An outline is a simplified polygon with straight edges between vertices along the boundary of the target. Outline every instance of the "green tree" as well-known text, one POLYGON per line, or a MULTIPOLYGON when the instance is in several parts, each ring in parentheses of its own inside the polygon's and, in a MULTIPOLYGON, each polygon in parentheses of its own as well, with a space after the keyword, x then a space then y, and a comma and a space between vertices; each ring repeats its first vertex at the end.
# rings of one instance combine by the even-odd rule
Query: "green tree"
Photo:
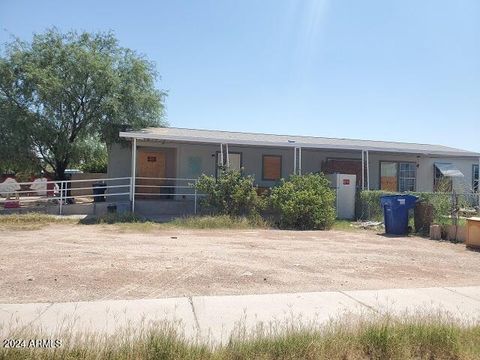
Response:
POLYGON ((18 39, 6 45, 0 60, 0 103, 12 110, 0 119, 7 130, 8 139, 20 139, 25 153, 37 155, 44 170, 52 170, 57 179, 65 179, 65 169, 75 163, 82 162, 81 158, 90 139, 100 139, 109 145, 118 140, 118 131, 126 125, 136 129, 152 126, 163 126, 163 101, 165 93, 155 88, 156 71, 153 64, 133 51, 119 46, 118 42, 112 33, 85 33, 70 32, 63 34, 54 28, 43 33, 34 35, 31 42, 25 42, 18 39))
POLYGON ((78 158, 75 163, 75 167, 80 169, 85 172, 90 173, 106 173, 107 171, 108 157, 107 148, 105 144, 97 138, 87 138, 79 148, 79 154, 78 158))
POLYGON ((38 158, 30 146, 26 146, 30 140, 23 127, 23 121, 17 124, 12 120, 22 116, 16 107, 10 105, 8 102, 0 100, 0 173, 19 173, 21 172, 32 173, 40 171, 40 163, 38 158))

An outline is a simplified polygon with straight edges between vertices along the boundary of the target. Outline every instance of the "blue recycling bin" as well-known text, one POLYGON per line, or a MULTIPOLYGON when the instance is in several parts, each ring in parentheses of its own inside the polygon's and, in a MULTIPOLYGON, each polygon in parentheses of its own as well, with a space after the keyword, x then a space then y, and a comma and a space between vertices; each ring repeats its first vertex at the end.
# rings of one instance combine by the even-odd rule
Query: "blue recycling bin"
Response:
POLYGON ((408 215, 409 209, 413 208, 418 198, 412 195, 389 195, 385 196, 382 196, 380 200, 384 215, 385 230, 387 234, 398 235, 405 235, 408 231, 408 215))

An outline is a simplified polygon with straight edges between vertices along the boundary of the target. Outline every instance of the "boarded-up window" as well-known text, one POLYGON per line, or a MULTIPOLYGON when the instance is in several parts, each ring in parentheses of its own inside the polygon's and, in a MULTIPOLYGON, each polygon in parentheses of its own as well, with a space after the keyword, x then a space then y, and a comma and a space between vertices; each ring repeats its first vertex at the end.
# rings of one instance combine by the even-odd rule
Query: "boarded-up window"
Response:
POLYGON ((381 180, 380 189, 382 190, 396 192, 398 187, 397 178, 398 180, 397 173, 397 162, 381 162, 381 180))
POLYGON ((415 163, 403 162, 398 163, 396 162, 382 162, 380 164, 381 175, 380 180, 380 189, 393 192, 400 191, 398 192, 415 191, 416 187, 416 167, 415 163))
POLYGON ((263 180, 268 180, 275 181, 280 179, 281 177, 281 167, 282 157, 278 155, 264 155, 263 158, 263 177, 262 175, 263 180))
POLYGON ((357 186, 361 186, 362 176, 362 164, 360 159, 327 159, 322 165, 322 172, 326 174, 332 174, 336 173, 343 174, 349 174, 356 175, 356 180, 357 186))

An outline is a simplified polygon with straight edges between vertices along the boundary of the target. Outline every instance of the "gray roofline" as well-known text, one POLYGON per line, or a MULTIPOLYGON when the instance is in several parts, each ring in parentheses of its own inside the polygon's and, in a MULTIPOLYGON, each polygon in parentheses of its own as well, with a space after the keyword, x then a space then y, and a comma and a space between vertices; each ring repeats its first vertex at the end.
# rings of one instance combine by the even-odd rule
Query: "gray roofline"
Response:
MULTIPOLYGON (((298 147, 316 149, 358 150, 364 150, 391 153, 403 153, 427 155, 435 155, 455 157, 480 157, 480 153, 477 153, 463 150, 453 151, 444 150, 440 151, 436 150, 422 151, 414 149, 407 149, 391 147, 377 146, 346 145, 301 143, 297 141, 293 143, 286 143, 251 140, 241 140, 233 141, 229 139, 218 137, 182 136, 176 135, 154 134, 145 132, 147 129, 140 131, 119 132, 119 136, 126 139, 149 140, 163 140, 193 143, 216 144, 246 145, 270 147, 285 147, 289 148, 298 147)), ((317 137, 318 139, 365 141, 380 143, 384 143, 386 141, 337 138, 317 137)), ((284 135, 256 133, 242 133, 240 134, 283 136, 290 136, 298 138, 303 138, 299 135, 284 135)), ((398 142, 389 142, 387 143, 403 145, 407 144, 424 146, 429 144, 408 143, 398 142)), ((217 130, 204 130, 233 134, 237 134, 241 132, 236 132, 217 130)), ((176 129, 202 131, 202 129, 172 128, 176 129)), ((316 138, 310 135, 309 138, 316 138)))
MULTIPOLYGON (((417 143, 411 142, 405 142, 378 140, 374 140, 355 138, 341 138, 318 136, 311 135, 307 136, 306 135, 290 134, 281 134, 258 132, 246 132, 223 130, 215 130, 209 129, 191 128, 175 127, 162 127, 165 129, 192 130, 190 131, 214 131, 219 133, 234 134, 262 135, 271 136, 300 137, 305 137, 322 139, 335 140, 358 141, 366 141, 382 143, 384 142, 404 144, 418 145, 422 145, 431 146, 436 144, 417 143)), ((123 132, 124 134, 135 133, 139 133, 146 130, 151 129, 158 129, 155 127, 151 127, 136 131, 131 131, 123 132)), ((461 151, 466 151, 465 149, 461 151)))

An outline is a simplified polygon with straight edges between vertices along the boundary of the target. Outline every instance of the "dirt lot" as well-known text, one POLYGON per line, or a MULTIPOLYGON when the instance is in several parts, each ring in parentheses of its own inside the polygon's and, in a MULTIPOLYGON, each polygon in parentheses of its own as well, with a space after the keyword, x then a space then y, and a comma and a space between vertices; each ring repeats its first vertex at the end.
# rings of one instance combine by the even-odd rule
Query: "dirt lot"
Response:
POLYGON ((432 241, 416 237, 400 238, 388 238, 369 231, 347 232, 336 231, 322 232, 299 232, 268 230, 157 230, 146 233, 126 232, 114 225, 71 225, 58 224, 32 231, 2 231, 0 238, 0 302, 43 302, 110 299, 153 298, 189 295, 266 293, 328 290, 480 285, 480 253, 466 250, 464 245, 432 241))

